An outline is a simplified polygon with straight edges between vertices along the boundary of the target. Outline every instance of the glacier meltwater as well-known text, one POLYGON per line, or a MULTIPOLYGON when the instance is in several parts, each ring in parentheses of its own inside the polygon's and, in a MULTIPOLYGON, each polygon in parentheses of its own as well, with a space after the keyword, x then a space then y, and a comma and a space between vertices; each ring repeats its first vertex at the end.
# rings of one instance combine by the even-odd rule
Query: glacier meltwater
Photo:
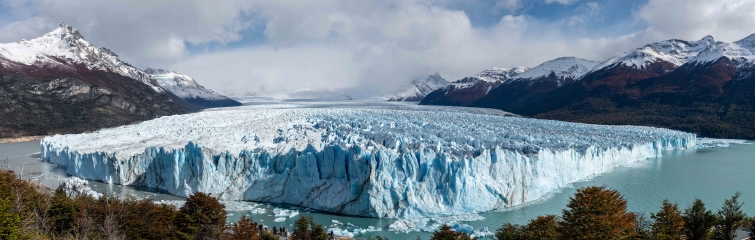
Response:
POLYGON ((191 114, 163 117, 133 125, 101 130, 92 133, 46 137, 41 142, 42 159, 65 166, 69 175, 114 184, 142 186, 165 190, 177 196, 187 196, 195 192, 206 192, 225 200, 245 200, 296 205, 324 211, 353 215, 386 218, 411 218, 468 214, 507 208, 533 201, 570 184, 633 162, 660 156, 663 150, 692 148, 696 143, 696 135, 677 131, 648 127, 591 125, 516 117, 499 111, 468 108, 436 107, 400 104, 328 103, 303 103, 221 108, 191 114))

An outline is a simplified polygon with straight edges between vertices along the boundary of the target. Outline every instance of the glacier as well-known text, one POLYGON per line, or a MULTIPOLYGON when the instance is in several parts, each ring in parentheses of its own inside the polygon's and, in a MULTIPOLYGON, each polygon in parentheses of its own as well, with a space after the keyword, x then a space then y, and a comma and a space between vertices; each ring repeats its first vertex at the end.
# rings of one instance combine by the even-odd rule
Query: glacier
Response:
POLYGON ((41 155, 45 161, 64 166, 69 175, 112 184, 142 186, 164 190, 174 195, 185 197, 195 192, 205 192, 224 200, 243 200, 296 205, 333 213, 382 218, 415 218, 469 214, 504 209, 533 201, 570 184, 633 162, 660 156, 664 150, 692 148, 696 146, 696 136, 690 133, 650 127, 592 125, 516 117, 498 110, 385 103, 343 102, 318 102, 314 103, 286 103, 213 109, 191 114, 163 117, 137 124, 101 130, 91 133, 45 137, 41 142, 41 155))

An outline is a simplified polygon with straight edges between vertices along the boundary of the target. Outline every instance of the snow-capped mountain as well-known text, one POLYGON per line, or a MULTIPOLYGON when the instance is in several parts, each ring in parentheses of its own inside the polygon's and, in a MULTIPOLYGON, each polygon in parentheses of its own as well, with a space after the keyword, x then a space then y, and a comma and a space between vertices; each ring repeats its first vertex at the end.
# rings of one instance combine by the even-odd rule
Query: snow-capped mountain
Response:
POLYGON ((716 42, 712 36, 707 36, 700 40, 691 42, 675 39, 667 40, 650 44, 616 56, 602 62, 595 67, 594 70, 599 70, 604 68, 608 68, 621 65, 638 69, 647 68, 652 64, 663 62, 670 63, 672 68, 678 67, 686 63, 690 60, 694 58, 700 53, 721 43, 716 42))
POLYGON ((490 82, 501 81, 506 81, 510 79, 518 78, 521 74, 530 70, 529 68, 520 66, 519 67, 509 68, 501 68, 495 67, 484 71, 474 76, 486 81, 490 82))
POLYGON ((159 93, 164 91, 150 75, 132 66, 108 49, 96 47, 87 41, 77 30, 62 21, 59 27, 41 37, 30 40, 24 40, 14 43, 0 44, 0 65, 6 68, 20 67, 18 65, 74 71, 81 66, 93 71, 103 71, 117 74, 137 80, 146 84, 159 93))
MULTIPOLYGON (((153 76, 136 68, 108 49, 97 47, 88 41, 73 27, 61 22, 58 27, 38 38, 16 42, 0 44, 0 93, 0 103, 6 111, 0 112, 0 137, 11 137, 29 135, 43 135, 65 133, 73 133, 123 125, 158 117, 195 111, 208 107, 238 103, 229 99, 204 101, 185 100, 170 91, 165 90, 153 76)), ((186 92, 173 89, 176 93, 181 94, 186 92)), ((179 80, 175 86, 181 85, 179 80)))
POLYGON ((537 97, 554 89, 570 83, 579 79, 595 67, 598 63, 593 61, 572 57, 562 57, 541 64, 533 68, 522 67, 508 68, 493 68, 482 72, 474 76, 465 78, 454 82, 448 87, 440 89, 428 95, 429 97, 422 101, 421 104, 436 105, 460 105, 464 106, 475 105, 475 101, 495 102, 499 104, 510 104, 514 101, 523 101, 533 97, 537 97), (536 92, 535 96, 524 96, 532 94, 523 93, 521 88, 528 88, 524 91, 536 92), (506 101, 500 101, 502 96, 506 101), (477 94, 469 94, 473 91, 477 94), (485 88, 482 92, 480 88, 485 88), (510 99, 512 96, 515 100, 510 99))
POLYGON ((155 69, 149 68, 143 71, 152 76, 162 88, 191 103, 207 107, 236 106, 242 105, 237 102, 204 87, 199 84, 192 78, 187 75, 172 71, 168 71, 161 69, 155 69))
POLYGON ((517 75, 513 81, 523 80, 527 80, 531 81, 552 76, 562 84, 564 80, 577 80, 586 74, 596 66, 598 62, 572 57, 562 57, 548 61, 517 75))
POLYGON ((464 78, 453 82, 445 87, 440 88, 428 94, 419 104, 465 106, 474 101, 487 95, 492 89, 526 71, 530 69, 523 67, 516 67, 514 68, 492 68, 484 71, 474 76, 464 78))
MULTIPOLYGON (((755 112, 755 104, 752 100, 755 95, 755 34, 741 40, 730 43, 717 41, 710 35, 694 42, 674 39, 648 44, 603 61, 590 70, 586 71, 593 62, 588 61, 570 71, 563 71, 564 67, 555 67, 561 71, 540 71, 538 66, 495 88, 480 99, 467 104, 457 101, 444 99, 434 102, 423 102, 423 104, 450 105, 495 108, 521 115, 550 119, 601 124, 644 125, 660 126, 688 131, 709 137, 755 139, 755 126, 747 122, 755 112), (552 83, 559 75, 573 77, 572 81, 552 83), (551 77, 533 81, 528 76, 542 77, 547 74, 551 77)), ((540 66, 553 65, 551 60, 540 66)), ((463 95, 443 94, 456 98, 463 95)))
POLYGON ((507 109, 515 109, 519 107, 523 104, 538 98, 559 88, 577 81, 595 67, 598 63, 593 61, 572 57, 563 57, 548 61, 519 74, 512 78, 504 82, 484 96, 469 104, 468 106, 507 109))
POLYGON ((420 101, 431 92, 443 87, 447 86, 451 83, 445 79, 441 77, 439 73, 437 73, 428 76, 424 81, 418 79, 414 80, 407 86, 399 90, 390 93, 383 96, 382 99, 386 101, 420 101))

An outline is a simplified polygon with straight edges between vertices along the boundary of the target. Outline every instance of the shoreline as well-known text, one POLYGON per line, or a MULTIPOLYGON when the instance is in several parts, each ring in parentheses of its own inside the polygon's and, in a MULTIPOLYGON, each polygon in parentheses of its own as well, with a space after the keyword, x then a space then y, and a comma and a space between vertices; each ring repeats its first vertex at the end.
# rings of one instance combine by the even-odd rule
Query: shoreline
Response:
POLYGON ((40 140, 46 136, 22 136, 24 137, 6 138, 0 138, 0 144, 12 143, 16 143, 27 142, 36 141, 40 140))

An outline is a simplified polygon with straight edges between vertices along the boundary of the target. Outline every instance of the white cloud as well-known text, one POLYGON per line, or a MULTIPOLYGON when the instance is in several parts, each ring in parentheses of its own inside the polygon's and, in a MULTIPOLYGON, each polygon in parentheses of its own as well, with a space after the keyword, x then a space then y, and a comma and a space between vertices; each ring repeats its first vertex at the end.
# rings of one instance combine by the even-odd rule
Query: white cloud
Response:
POLYGON ((565 5, 569 5, 574 3, 580 0, 544 0, 544 2, 548 4, 553 3, 557 3, 565 5))
POLYGON ((663 38, 698 39, 710 34, 719 40, 730 41, 738 40, 755 32, 755 9, 755 1, 747 0, 650 0, 647 5, 643 6, 636 14, 638 18, 648 23, 649 27, 646 34, 651 34, 663 38))
MULTIPOLYGON (((595 2, 582 2, 573 15, 557 21, 543 21, 527 15, 513 14, 523 8, 524 0, 498 0, 490 10, 507 9, 512 11, 490 27, 473 26, 467 13, 448 7, 469 2, 454 0, 398 0, 364 1, 342 0, 302 1, 297 0, 257 1, 228 0, 221 3, 198 0, 170 0, 147 2, 96 0, 57 1, 53 0, 12 0, 5 3, 13 15, 0 21, 0 41, 6 42, 35 37, 53 28, 59 20, 65 20, 79 29, 85 37, 96 45, 110 48, 138 66, 170 67, 195 77, 199 82, 219 91, 233 90, 239 93, 263 88, 275 92, 309 89, 365 89, 377 93, 392 90, 415 78, 438 71, 451 81, 493 67, 534 66, 544 61, 562 56, 574 56, 596 60, 605 59, 617 53, 655 41, 671 38, 694 40, 708 34, 727 41, 739 39, 755 31, 755 1, 695 0, 651 0, 635 13, 635 19, 648 27, 644 30, 616 37, 573 39, 574 33, 584 32, 585 22, 601 18, 603 6, 595 2), (240 40, 244 31, 255 27, 264 32, 265 43, 244 48, 189 54, 186 44, 227 43, 240 40)), ((547 3, 576 4, 577 0, 543 0, 547 3)))

